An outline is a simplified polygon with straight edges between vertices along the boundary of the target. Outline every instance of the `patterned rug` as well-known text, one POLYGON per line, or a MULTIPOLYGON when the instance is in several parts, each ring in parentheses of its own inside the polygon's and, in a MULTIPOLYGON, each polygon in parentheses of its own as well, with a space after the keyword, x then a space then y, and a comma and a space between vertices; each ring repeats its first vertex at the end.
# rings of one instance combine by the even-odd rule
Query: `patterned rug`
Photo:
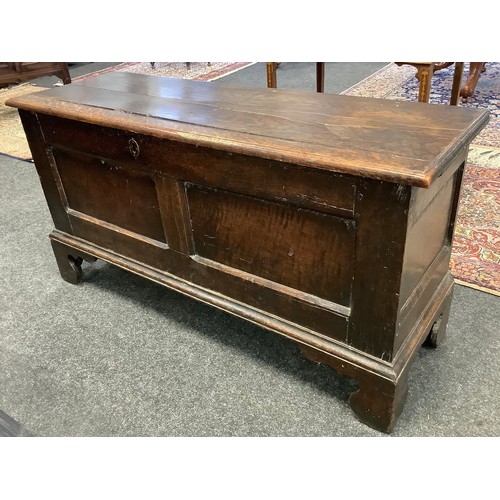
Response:
POLYGON ((114 71, 129 72, 143 74, 196 80, 213 81, 255 64, 251 62, 193 62, 189 63, 179 62, 128 62, 76 78, 73 81, 83 80, 96 75, 114 71))
MULTIPOLYGON (((474 96, 466 100, 461 99, 459 106, 486 109, 490 112, 490 120, 488 124, 472 143, 465 172, 452 250, 451 270, 458 283, 500 296, 500 98, 500 63, 488 63, 478 82, 474 96)), ((342 94, 389 99, 417 101, 419 83, 415 77, 416 69, 410 66, 400 66, 390 64, 348 90, 342 94)), ((431 84, 430 103, 448 105, 451 93, 454 66, 435 72, 431 84)), ((463 75, 468 75, 468 64, 466 62, 463 75)))
POLYGON ((464 175, 462 192, 460 201, 452 250, 451 270, 458 283, 500 296, 500 149, 495 149, 480 147, 473 147, 470 152, 467 166, 464 175))

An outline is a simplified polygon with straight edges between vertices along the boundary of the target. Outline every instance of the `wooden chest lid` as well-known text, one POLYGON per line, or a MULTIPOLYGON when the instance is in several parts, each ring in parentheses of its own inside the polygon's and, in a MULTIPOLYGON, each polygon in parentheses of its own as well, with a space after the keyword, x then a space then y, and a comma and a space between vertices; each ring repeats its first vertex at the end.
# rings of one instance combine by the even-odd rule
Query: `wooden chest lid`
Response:
POLYGON ((223 84, 149 76, 122 72, 112 72, 63 86, 9 100, 6 104, 18 108, 175 140, 227 151, 292 163, 313 168, 423 187, 427 187, 441 175, 452 157, 471 142, 488 121, 488 112, 460 107, 317 93, 308 91, 231 86, 223 84))

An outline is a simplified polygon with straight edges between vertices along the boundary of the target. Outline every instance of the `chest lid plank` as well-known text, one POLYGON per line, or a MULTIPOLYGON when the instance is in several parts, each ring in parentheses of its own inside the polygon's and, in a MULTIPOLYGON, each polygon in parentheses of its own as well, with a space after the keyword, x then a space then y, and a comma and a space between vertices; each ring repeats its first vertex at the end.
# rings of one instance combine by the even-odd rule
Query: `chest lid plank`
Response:
POLYGON ((488 121, 488 112, 480 110, 420 103, 317 93, 304 91, 246 87, 118 72, 112 72, 44 91, 10 99, 6 104, 17 108, 174 140, 231 152, 291 163, 313 168, 423 187, 427 187, 442 174, 449 161, 461 148, 466 147, 488 121))

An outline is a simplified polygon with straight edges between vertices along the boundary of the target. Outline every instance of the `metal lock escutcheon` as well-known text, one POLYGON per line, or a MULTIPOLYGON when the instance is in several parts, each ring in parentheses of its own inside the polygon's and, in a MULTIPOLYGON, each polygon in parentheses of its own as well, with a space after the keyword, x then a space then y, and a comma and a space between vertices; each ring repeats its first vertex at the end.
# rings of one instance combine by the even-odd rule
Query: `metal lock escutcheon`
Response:
POLYGON ((128 147, 129 151, 133 158, 138 158, 140 154, 140 148, 138 143, 134 138, 130 138, 128 142, 128 147))

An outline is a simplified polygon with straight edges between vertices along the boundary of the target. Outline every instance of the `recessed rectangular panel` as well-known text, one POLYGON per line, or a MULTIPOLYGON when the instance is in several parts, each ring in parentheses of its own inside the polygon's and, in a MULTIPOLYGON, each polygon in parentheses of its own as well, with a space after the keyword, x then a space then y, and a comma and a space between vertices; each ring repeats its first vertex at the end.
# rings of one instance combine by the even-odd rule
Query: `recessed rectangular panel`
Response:
POLYGON ((405 274, 402 282, 400 294, 402 303, 408 299, 435 259, 445 246, 450 246, 448 239, 452 201, 454 194, 454 178, 450 178, 444 186, 435 185, 442 188, 431 199, 427 200, 428 191, 416 188, 416 201, 423 197, 426 202, 424 208, 415 203, 419 212, 418 217, 413 223, 407 235, 404 265, 405 274))
POLYGON ((350 305, 351 282, 353 270, 355 229, 354 221, 305 209, 292 205, 273 202, 220 190, 197 186, 188 186, 187 192, 195 252, 202 257, 285 286, 346 306, 350 305))
POLYGON ((69 208, 119 227, 161 242, 166 241, 160 214, 154 180, 148 176, 140 174, 93 157, 57 150, 53 151, 57 169, 62 181, 69 208))

